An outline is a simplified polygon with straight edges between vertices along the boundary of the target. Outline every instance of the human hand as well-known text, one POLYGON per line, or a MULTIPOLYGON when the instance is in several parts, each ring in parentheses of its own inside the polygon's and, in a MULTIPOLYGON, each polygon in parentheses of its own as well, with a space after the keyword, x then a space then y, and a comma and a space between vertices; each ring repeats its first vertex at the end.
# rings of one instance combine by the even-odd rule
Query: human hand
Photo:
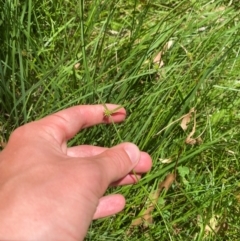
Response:
MULTIPOLYGON (((132 173, 133 168, 138 177, 151 168, 151 157, 146 153, 141 151, 132 143, 123 143, 111 148, 106 148, 84 145, 67 148, 67 141, 75 135, 79 130, 101 123, 109 122, 104 116, 104 107, 100 105, 87 105, 83 106, 76 106, 59 112, 34 122, 29 123, 15 130, 12 134, 6 147, 0 154, 0 240, 82 240, 85 236, 92 219, 104 217, 114 214, 122 210, 125 204, 125 198, 119 194, 103 196, 107 188, 111 185, 118 185, 136 183, 136 178, 132 173)), ((112 118, 114 122, 119 122, 125 119, 126 113, 122 107, 112 118)), ((118 106, 109 104, 107 109, 113 109, 118 106)))

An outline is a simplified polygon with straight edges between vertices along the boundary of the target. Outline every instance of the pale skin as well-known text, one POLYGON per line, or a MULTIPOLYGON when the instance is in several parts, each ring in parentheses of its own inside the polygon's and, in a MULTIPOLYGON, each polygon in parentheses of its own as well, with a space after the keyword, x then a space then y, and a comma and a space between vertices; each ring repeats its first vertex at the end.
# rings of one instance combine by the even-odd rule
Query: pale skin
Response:
MULTIPOLYGON (((67 141, 82 129, 99 124, 113 121, 117 123, 123 121, 127 114, 124 108, 119 109, 115 114, 111 116, 111 121, 104 116, 104 107, 100 105, 85 105, 72 107, 23 126, 13 132, 6 147, 0 154, 0 240, 83 240, 92 220, 112 215, 121 211, 125 205, 125 199, 121 194, 104 196, 107 189, 110 185, 118 185, 133 184, 140 178, 141 174, 150 170, 152 163, 151 158, 147 153, 139 151, 138 147, 131 143, 123 143, 110 148, 83 145, 67 148, 67 141)), ((108 104, 107 109, 117 109, 117 105, 108 104)))

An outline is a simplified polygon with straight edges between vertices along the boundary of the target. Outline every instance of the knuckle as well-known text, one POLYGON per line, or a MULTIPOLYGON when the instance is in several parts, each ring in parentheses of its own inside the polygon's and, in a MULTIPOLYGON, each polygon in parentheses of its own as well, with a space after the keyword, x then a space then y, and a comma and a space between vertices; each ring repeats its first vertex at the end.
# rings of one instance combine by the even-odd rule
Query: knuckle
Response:
POLYGON ((37 130, 38 129, 33 126, 32 128, 33 123, 34 122, 32 122, 19 127, 14 130, 11 134, 9 138, 9 140, 8 144, 13 143, 15 144, 18 143, 17 146, 22 145, 27 142, 30 141, 31 141, 33 134, 33 130, 36 136, 37 130))
POLYGON ((125 152, 125 151, 120 149, 116 151, 117 150, 112 149, 107 152, 107 156, 109 160, 109 164, 112 170, 113 171, 119 173, 121 175, 126 173, 126 168, 127 170, 130 163, 130 161, 128 156, 125 152))
POLYGON ((10 139, 19 139, 17 140, 21 139, 27 135, 28 131, 28 128, 27 130, 26 125, 22 125, 24 126, 21 126, 15 129, 12 133, 10 137, 10 139))

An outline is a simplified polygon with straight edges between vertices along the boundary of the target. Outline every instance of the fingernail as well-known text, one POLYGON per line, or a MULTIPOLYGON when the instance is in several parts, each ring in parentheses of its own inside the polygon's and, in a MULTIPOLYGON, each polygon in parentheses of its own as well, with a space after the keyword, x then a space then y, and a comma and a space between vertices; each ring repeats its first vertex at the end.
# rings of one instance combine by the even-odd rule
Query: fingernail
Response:
POLYGON ((124 146, 124 150, 125 150, 129 157, 132 162, 133 163, 137 163, 139 161, 140 155, 140 151, 138 147, 135 144, 129 143, 124 146))

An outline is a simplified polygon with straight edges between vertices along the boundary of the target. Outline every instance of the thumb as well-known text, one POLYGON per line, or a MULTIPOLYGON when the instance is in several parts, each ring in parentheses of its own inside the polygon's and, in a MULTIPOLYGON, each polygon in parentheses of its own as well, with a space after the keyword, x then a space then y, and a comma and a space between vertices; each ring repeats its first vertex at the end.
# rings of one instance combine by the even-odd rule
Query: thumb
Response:
POLYGON ((130 143, 123 143, 111 148, 110 148, 98 155, 97 161, 98 163, 101 167, 102 175, 104 175, 108 183, 106 184, 108 185, 124 177, 130 172, 133 170, 133 169, 137 164, 140 158, 140 151, 138 147, 134 144, 130 143))

